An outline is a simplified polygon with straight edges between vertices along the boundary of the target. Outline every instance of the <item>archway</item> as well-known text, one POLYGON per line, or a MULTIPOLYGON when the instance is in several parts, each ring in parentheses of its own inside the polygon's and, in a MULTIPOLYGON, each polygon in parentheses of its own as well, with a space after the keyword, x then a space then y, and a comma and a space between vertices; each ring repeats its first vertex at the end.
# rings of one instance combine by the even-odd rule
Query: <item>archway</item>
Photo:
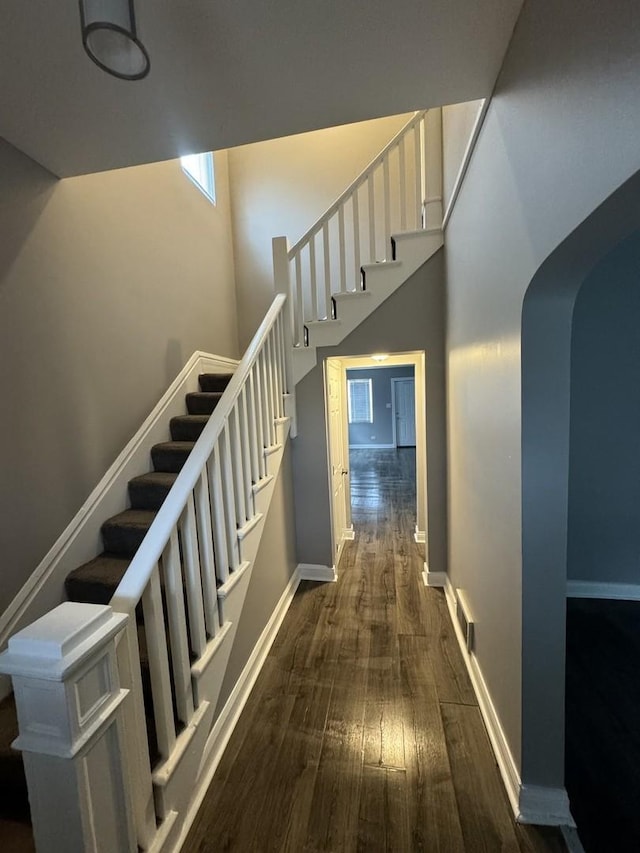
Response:
POLYGON ((521 774, 524 786, 535 792, 537 786, 558 790, 558 799, 549 798, 549 813, 562 810, 564 779, 565 636, 568 532, 572 323, 577 292, 593 268, 616 246, 640 227, 640 174, 635 175, 603 203, 553 252, 536 273, 525 295, 522 318, 522 760, 521 774))

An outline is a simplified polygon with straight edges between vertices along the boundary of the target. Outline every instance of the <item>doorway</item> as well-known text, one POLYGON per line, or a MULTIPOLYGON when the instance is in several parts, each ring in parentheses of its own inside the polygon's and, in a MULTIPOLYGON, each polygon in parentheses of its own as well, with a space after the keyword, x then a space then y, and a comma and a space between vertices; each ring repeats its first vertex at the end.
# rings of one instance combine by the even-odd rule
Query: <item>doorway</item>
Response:
MULTIPOLYGON (((369 468, 372 476, 379 465, 397 467, 398 476, 414 483, 414 538, 417 543, 427 543, 427 471, 425 357, 424 351, 383 355, 328 358, 325 362, 325 388, 329 484, 330 488, 333 552, 337 566, 345 541, 353 538, 352 507, 351 459, 356 460, 359 484, 364 466, 369 468), (410 477, 406 475, 407 465, 411 468, 410 477)), ((359 500, 360 487, 353 500, 359 500)))
POLYGON ((396 448, 403 447, 415 447, 416 443, 415 410, 415 381, 413 377, 402 378, 392 377, 391 382, 391 389, 393 441, 396 448))

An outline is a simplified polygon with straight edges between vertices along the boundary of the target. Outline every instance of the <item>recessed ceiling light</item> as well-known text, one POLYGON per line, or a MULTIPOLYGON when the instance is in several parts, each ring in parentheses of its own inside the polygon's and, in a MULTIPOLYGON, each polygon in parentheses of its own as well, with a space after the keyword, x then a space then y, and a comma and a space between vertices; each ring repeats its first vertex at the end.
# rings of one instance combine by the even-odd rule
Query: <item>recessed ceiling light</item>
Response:
POLYGON ((370 357, 375 361, 381 362, 385 360, 389 357, 389 355, 385 353, 379 353, 371 355, 373 356, 370 357))

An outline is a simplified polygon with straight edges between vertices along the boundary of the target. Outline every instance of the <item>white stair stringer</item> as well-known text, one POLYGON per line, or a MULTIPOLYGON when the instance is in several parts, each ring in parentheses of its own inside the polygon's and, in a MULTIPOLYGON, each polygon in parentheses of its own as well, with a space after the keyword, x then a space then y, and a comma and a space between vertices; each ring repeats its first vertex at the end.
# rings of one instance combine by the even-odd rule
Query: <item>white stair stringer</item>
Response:
POLYGON ((335 346, 340 343, 365 319, 371 314, 419 268, 443 246, 443 231, 439 228, 395 234, 392 238, 395 248, 395 260, 362 265, 366 290, 332 294, 336 307, 336 319, 318 320, 306 323, 308 334, 308 346, 293 347, 294 383, 298 383, 317 364, 317 348, 335 346))
POLYGON ((267 473, 253 488, 255 517, 238 531, 241 566, 218 590, 221 627, 220 632, 208 644, 203 655, 192 665, 191 672, 197 711, 191 722, 178 736, 172 755, 153 770, 153 783, 156 813, 164 821, 177 812, 177 818, 158 849, 170 851, 180 833, 201 768, 203 752, 214 722, 214 715, 245 600, 289 432, 290 418, 276 419, 276 444, 265 450, 267 473))

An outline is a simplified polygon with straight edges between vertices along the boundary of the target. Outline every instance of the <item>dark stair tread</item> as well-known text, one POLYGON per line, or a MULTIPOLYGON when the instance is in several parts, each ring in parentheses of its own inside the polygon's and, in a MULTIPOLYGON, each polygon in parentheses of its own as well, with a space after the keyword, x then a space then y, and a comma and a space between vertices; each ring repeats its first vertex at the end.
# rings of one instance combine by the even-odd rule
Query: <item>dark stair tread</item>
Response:
POLYGON ((105 550, 112 553, 133 556, 141 544, 157 513, 153 510, 135 509, 129 509, 110 518, 103 523, 101 530, 105 550))
POLYGON ((30 816, 26 781, 21 753, 13 749, 11 745, 18 735, 18 722, 14 696, 10 695, 0 702, 0 816, 9 817, 22 822, 30 820, 30 816))
POLYGON ((187 410, 189 414, 211 414, 214 410, 222 396, 222 392, 202 392, 192 392, 186 395, 186 400, 187 410))
POLYGON ((151 454, 154 467, 157 472, 178 473, 184 464, 195 443, 191 441, 170 441, 154 445, 151 450, 151 454))
POLYGON ((207 373, 199 375, 199 384, 202 391, 222 392, 228 385, 233 375, 232 373, 212 374, 207 373))
POLYGON ((173 417, 170 422, 170 428, 171 436, 174 441, 191 441, 195 442, 201 434, 209 419, 209 414, 195 414, 173 417))
POLYGON ((158 510, 164 501, 177 477, 177 472, 168 472, 155 471, 136 477, 129 481, 129 495, 132 509, 158 510))
POLYGON ((69 600, 97 604, 108 604, 131 562, 131 557, 104 552, 95 558, 77 568, 68 574, 65 581, 65 588, 69 600))

